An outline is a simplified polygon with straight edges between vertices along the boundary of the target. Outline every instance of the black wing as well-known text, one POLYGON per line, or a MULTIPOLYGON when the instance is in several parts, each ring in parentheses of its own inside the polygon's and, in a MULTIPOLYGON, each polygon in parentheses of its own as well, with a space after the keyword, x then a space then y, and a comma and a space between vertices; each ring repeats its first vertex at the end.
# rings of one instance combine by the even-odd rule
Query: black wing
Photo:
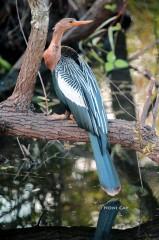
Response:
POLYGON ((83 60, 79 58, 77 52, 73 51, 74 55, 76 52, 76 58, 69 55, 63 54, 55 70, 55 74, 57 81, 57 86, 56 90, 58 96, 65 105, 67 105, 74 116, 79 126, 98 136, 102 134, 107 135, 107 125, 106 116, 103 104, 98 86, 95 77, 90 68, 83 60))

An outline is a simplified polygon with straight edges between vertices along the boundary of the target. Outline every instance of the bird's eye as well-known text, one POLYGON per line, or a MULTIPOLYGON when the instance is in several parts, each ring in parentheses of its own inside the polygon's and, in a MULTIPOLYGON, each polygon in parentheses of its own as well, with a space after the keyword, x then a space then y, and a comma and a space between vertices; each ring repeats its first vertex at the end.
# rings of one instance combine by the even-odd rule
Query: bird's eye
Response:
POLYGON ((73 20, 70 20, 69 23, 73 23, 73 20))

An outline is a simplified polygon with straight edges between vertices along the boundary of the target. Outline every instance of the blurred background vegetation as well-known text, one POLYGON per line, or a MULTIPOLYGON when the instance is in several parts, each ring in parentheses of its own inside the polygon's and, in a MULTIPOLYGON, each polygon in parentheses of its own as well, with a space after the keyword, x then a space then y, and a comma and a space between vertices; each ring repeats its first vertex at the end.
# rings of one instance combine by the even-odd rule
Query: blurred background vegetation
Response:
MULTIPOLYGON (((95 164, 90 146, 84 143, 71 144, 67 142, 31 140, 0 136, 0 145, 0 227, 4 229, 20 227, 34 226, 38 224, 50 226, 57 225, 83 225, 92 226, 96 225, 99 209, 109 198, 100 188, 95 168, 95 164)), ((146 91, 149 81, 142 73, 146 70, 158 80, 159 68, 159 6, 157 0, 146 0, 142 1, 128 0, 126 10, 118 20, 113 21, 116 14, 116 0, 104 7, 110 11, 110 20, 106 19, 104 24, 86 39, 72 45, 91 66, 98 80, 107 110, 108 118, 120 118, 133 121, 139 118, 146 96, 146 91)), ((119 145, 111 146, 113 157, 119 173, 122 184, 122 190, 118 197, 122 204, 122 210, 116 220, 116 227, 121 228, 130 227, 157 217, 159 213, 158 166, 151 162, 147 157, 129 150, 122 149, 119 145), (141 168, 142 182, 139 176, 138 164, 141 168)), ((4 100, 12 93, 19 69, 22 55, 26 47, 19 26, 16 10, 16 0, 2 0, 0 16, 0 101, 4 100)), ((93 3, 93 0, 53 1, 50 11, 50 21, 49 32, 51 33, 52 26, 63 17, 74 17, 78 18, 79 10, 81 15, 85 13, 93 3), (78 8, 73 8, 71 2, 78 8)), ((50 74, 42 63, 40 69, 47 93, 49 112, 63 112, 64 108, 59 102, 54 94, 50 74)), ((32 110, 39 112, 46 112, 45 96, 38 78, 32 103, 32 110)), ((18 7, 22 25, 27 39, 30 32, 30 11, 26 1, 18 1, 18 7)), ((150 110, 147 120, 147 124, 151 123, 152 115, 150 110)), ((152 97, 152 103, 156 95, 156 89, 152 97)), ((159 126, 159 122, 157 120, 157 131, 159 126)))

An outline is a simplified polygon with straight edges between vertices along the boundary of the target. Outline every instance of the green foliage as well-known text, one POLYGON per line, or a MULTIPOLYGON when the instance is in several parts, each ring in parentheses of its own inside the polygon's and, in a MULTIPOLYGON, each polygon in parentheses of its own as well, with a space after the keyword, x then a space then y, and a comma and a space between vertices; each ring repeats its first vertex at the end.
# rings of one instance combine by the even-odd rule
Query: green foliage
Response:
POLYGON ((39 108, 41 112, 46 112, 46 102, 47 100, 47 104, 49 112, 50 113, 52 112, 52 108, 56 103, 53 102, 55 101, 50 101, 50 99, 46 98, 48 99, 44 98, 46 97, 40 96, 35 95, 33 98, 32 102, 38 107, 36 108, 39 108))
POLYGON ((112 70, 119 69, 127 68, 129 65, 127 61, 122 59, 118 59, 115 54, 115 44, 114 37, 117 32, 121 30, 121 26, 120 23, 118 23, 114 26, 110 26, 108 29, 108 37, 111 49, 111 51, 107 53, 107 57, 105 65, 105 69, 107 73, 111 72, 112 70))
POLYGON ((128 62, 122 59, 117 59, 114 64, 115 64, 115 67, 119 69, 120 67, 120 69, 123 68, 127 68, 129 66, 128 62))
POLYGON ((112 51, 110 51, 107 55, 107 60, 105 64, 105 69, 107 73, 108 73, 113 70, 116 69, 120 69, 127 68, 129 66, 128 62, 122 59, 117 59, 115 53, 112 51))
POLYGON ((106 62, 105 65, 105 69, 107 73, 111 72, 114 68, 114 66, 112 62, 106 62))
POLYGON ((111 63, 115 63, 113 62, 116 61, 116 57, 114 52, 112 51, 110 51, 107 55, 107 61, 111 63))
POLYGON ((9 71, 11 68, 11 64, 6 60, 1 57, 0 58, 0 69, 2 69, 4 71, 9 71))
POLYGON ((111 11, 111 12, 115 12, 117 8, 117 4, 113 3, 111 4, 106 4, 104 7, 105 9, 111 11))

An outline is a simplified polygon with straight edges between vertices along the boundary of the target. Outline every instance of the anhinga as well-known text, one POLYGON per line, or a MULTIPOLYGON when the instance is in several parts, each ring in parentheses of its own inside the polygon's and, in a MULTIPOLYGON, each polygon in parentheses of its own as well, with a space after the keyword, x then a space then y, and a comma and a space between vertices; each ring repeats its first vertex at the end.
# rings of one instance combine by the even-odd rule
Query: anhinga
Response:
POLYGON ((69 47, 62 47, 61 44, 62 37, 65 31, 75 26, 81 26, 92 22, 91 20, 85 21, 77 21, 72 18, 65 18, 60 21, 55 25, 53 35, 51 42, 49 46, 45 51, 43 55, 45 63, 51 71, 55 70, 56 79, 54 82, 55 91, 59 99, 64 103, 66 107, 73 115, 79 127, 83 128, 88 131, 96 163, 99 180, 102 187, 109 195, 113 196, 117 194, 120 190, 120 182, 116 171, 110 156, 109 149, 109 145, 107 137, 108 130, 107 125, 107 118, 103 103, 101 97, 99 88, 97 84, 96 79, 92 71, 88 65, 79 56, 76 51, 69 47))

